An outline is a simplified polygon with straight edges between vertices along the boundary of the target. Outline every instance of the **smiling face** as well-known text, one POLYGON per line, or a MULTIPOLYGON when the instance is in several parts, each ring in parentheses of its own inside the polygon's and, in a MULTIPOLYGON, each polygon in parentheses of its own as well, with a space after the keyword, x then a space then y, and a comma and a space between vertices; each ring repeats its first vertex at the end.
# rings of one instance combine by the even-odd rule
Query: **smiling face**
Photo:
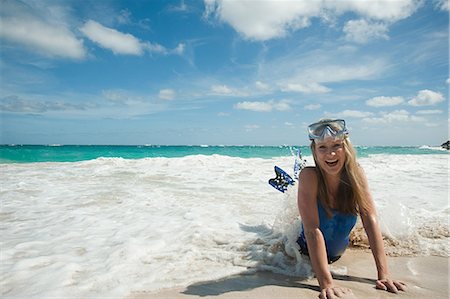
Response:
POLYGON ((333 176, 339 175, 344 166, 346 158, 344 147, 344 143, 343 139, 339 138, 327 138, 323 140, 315 140, 315 146, 314 150, 316 158, 316 161, 325 174, 333 176))

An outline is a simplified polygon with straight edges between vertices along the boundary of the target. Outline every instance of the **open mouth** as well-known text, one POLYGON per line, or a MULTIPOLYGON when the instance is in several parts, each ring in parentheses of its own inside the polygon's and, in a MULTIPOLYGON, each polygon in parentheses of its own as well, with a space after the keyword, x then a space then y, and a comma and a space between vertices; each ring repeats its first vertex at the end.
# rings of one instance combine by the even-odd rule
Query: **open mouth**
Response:
POLYGON ((335 161, 325 161, 328 166, 332 167, 337 165, 338 164, 338 160, 333 160, 335 161))

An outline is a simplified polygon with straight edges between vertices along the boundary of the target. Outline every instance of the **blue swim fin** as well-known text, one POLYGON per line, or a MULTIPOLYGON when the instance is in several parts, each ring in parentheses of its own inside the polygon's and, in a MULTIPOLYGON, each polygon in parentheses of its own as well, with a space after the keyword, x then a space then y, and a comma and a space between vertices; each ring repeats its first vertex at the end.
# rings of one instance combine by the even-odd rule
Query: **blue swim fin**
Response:
POLYGON ((271 179, 268 181, 270 185, 279 191, 283 193, 286 191, 289 185, 294 185, 294 180, 283 170, 277 166, 274 167, 274 168, 276 175, 276 177, 271 179))
POLYGON ((294 180, 292 177, 279 167, 275 166, 276 177, 269 180, 269 184, 279 191, 284 193, 287 189, 289 185, 294 185, 295 180, 299 180, 299 175, 302 169, 306 167, 306 160, 302 156, 301 150, 298 148, 294 154, 294 148, 290 148, 291 154, 295 157, 294 170, 294 180))

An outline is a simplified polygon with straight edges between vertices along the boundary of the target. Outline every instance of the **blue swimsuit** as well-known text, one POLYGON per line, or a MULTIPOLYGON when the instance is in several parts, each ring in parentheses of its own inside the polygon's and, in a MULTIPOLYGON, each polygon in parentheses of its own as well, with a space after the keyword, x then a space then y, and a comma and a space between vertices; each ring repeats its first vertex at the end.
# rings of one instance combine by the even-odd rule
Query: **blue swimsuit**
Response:
MULTIPOLYGON (((349 235, 355 224, 358 216, 351 214, 346 214, 333 210, 332 211, 333 216, 329 218, 319 199, 317 203, 320 223, 319 228, 323 235, 325 243, 329 264, 339 259, 346 249, 349 243, 349 235)), ((308 250, 306 242, 306 238, 304 232, 303 223, 301 227, 300 235, 297 241, 300 247, 302 253, 308 255, 308 250)))

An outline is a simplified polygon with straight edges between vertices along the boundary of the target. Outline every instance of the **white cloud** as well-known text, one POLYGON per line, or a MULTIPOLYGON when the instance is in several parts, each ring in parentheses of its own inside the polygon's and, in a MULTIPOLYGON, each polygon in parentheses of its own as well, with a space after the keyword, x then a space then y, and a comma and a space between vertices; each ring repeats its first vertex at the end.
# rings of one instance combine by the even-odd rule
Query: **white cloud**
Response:
MULTIPOLYGON (((161 54, 167 54, 168 52, 168 50, 164 47, 158 44, 154 44, 150 42, 144 42, 140 44, 141 48, 146 50, 150 52, 161 54)), ((124 54, 126 54, 125 52, 124 54)))
POLYGON ((270 91, 270 86, 267 84, 260 81, 256 81, 255 84, 257 89, 261 91, 270 91))
POLYGON ((225 85, 214 85, 212 86, 211 87, 211 91, 215 94, 229 95, 233 93, 233 90, 227 86, 225 85))
POLYGON ((19 113, 34 113, 38 114, 50 112, 55 111, 64 111, 85 110, 89 106, 86 104, 73 104, 69 102, 61 101, 50 101, 39 99, 27 99, 21 98, 17 96, 10 96, 8 97, 0 98, 0 110, 3 111, 19 113))
POLYGON ((450 78, 447 78, 446 83, 449 84, 450 84, 450 78))
POLYGON ((143 46, 137 38, 130 34, 123 33, 116 30, 104 26, 94 21, 90 20, 83 25, 80 29, 88 38, 102 47, 108 49, 112 51, 116 54, 139 55, 143 55, 143 46))
POLYGON ((127 98, 128 98, 125 92, 121 90, 104 90, 100 93, 102 94, 103 98, 111 102, 118 103, 122 103, 126 102, 127 98))
POLYGON ((178 5, 169 5, 168 9, 169 11, 178 12, 185 12, 189 11, 189 7, 187 6, 183 0, 181 0, 180 4, 178 5))
POLYGON ((173 100, 175 97, 176 92, 172 89, 163 89, 159 91, 159 95, 158 95, 160 99, 167 100, 173 100))
POLYGON ((142 42, 141 44, 142 48, 148 51, 148 52, 166 55, 170 54, 181 55, 184 53, 185 49, 185 44, 181 43, 175 48, 171 50, 169 50, 163 46, 158 44, 156 44, 149 42, 142 42))
POLYGON ((407 121, 410 115, 408 111, 404 110, 395 110, 395 111, 388 113, 384 114, 383 117, 385 119, 389 121, 387 122, 398 121, 407 121))
POLYGON ((356 118, 362 118, 369 117, 373 115, 373 113, 369 112, 354 110, 345 110, 337 114, 343 118, 349 117, 356 118))
POLYGON ((437 0, 436 3, 437 7, 443 11, 447 11, 450 12, 450 1, 448 0, 437 0))
MULTIPOLYGON (((63 5, 34 1, 24 4, 19 1, 3 1, 2 6, 2 16, 0 30, 0 39, 24 46, 30 50, 47 56, 77 59, 83 59, 88 55, 83 43, 83 39, 79 38, 72 32, 68 23, 74 18, 70 9, 63 5)), ((175 48, 170 50, 158 44, 142 41, 130 34, 124 33, 104 26, 90 19, 79 28, 84 35, 98 45, 112 51, 116 54, 141 55, 146 51, 167 55, 172 54, 184 54, 185 45, 181 43, 175 48)), ((129 10, 122 10, 117 18, 118 23, 127 24, 131 22, 129 10)))
POLYGON ((427 127, 433 128, 440 127, 441 127, 441 125, 437 123, 425 123, 424 125, 427 127))
POLYGON ((210 86, 210 92, 208 96, 212 95, 216 96, 241 97, 248 97, 250 94, 248 90, 246 89, 239 89, 227 86, 226 84, 216 84, 210 86))
POLYGON ((251 124, 253 125, 246 125, 245 128, 246 131, 249 132, 256 130, 260 128, 260 126, 255 124, 251 124))
POLYGON ((116 18, 119 24, 130 24, 131 22, 131 12, 127 9, 122 9, 119 14, 116 18))
POLYGON ((427 90, 420 90, 416 96, 409 101, 407 102, 411 105, 414 106, 425 106, 434 105, 444 101, 444 96, 440 93, 429 90, 425 89, 427 90))
POLYGON ((291 110, 291 107, 288 101, 284 100, 277 102, 271 102, 273 101, 269 102, 272 103, 274 109, 278 111, 286 111, 291 110))
POLYGON ((369 106, 376 107, 393 106, 401 104, 404 102, 404 98, 399 96, 393 97, 378 96, 370 99, 366 101, 366 104, 369 106))
POLYGON ((331 90, 332 83, 353 80, 360 81, 377 79, 392 71, 392 64, 386 59, 382 57, 375 58, 363 55, 356 55, 345 50, 336 49, 332 46, 326 46, 321 49, 311 49, 299 55, 297 51, 273 58, 264 61, 262 66, 258 70, 258 75, 265 78, 266 82, 269 82, 280 89, 288 90, 289 89, 321 93, 323 94, 329 87, 331 90))
POLYGON ((374 39, 385 39, 385 40, 389 39, 387 34, 388 30, 388 26, 385 24, 377 22, 369 22, 365 20, 351 20, 346 23, 343 29, 346 35, 347 40, 362 44, 374 39))
POLYGON ((327 6, 338 14, 341 14, 347 12, 353 12, 364 17, 371 19, 389 22, 392 23, 406 18, 412 15, 417 9, 421 5, 421 1, 417 0, 403 0, 399 1, 373 0, 369 1, 351 0, 346 1, 325 1, 325 6, 327 6))
POLYGON ((423 115, 430 115, 441 114, 444 112, 441 110, 420 110, 416 112, 416 114, 423 115))
POLYGON ((23 19, 12 17, 6 17, 1 19, 0 34, 0 38, 22 45, 28 48, 32 51, 36 51, 45 55, 52 56, 75 59, 83 59, 86 55, 82 40, 76 38, 74 34, 70 30, 63 26, 57 26, 35 18, 28 16, 23 19))
POLYGON ((218 5, 218 3, 216 3, 216 0, 204 0, 205 8, 205 10, 203 16, 204 19, 208 19, 211 15, 214 15, 218 5))
POLYGON ((121 32, 111 28, 106 27, 92 20, 88 20, 80 29, 80 31, 85 34, 86 37, 103 48, 111 50, 114 54, 127 55, 135 55, 139 56, 144 54, 145 51, 164 55, 173 54, 182 55, 185 50, 185 46, 182 42, 174 49, 170 50, 159 44, 146 41, 142 41, 130 34, 121 32))
POLYGON ((308 104, 310 105, 305 105, 304 108, 306 110, 316 110, 321 108, 323 106, 320 104, 308 104))
POLYGON ((311 93, 326 93, 330 91, 330 89, 326 87, 315 82, 311 82, 313 83, 300 84, 302 83, 289 83, 282 86, 281 90, 285 92, 297 92, 310 94, 311 93))
POLYGON ((277 102, 275 101, 261 102, 257 101, 253 102, 245 101, 244 102, 240 102, 234 105, 234 109, 243 110, 248 110, 258 112, 269 112, 273 110, 282 111, 287 111, 291 109, 291 106, 290 106, 288 101, 281 101, 277 102))
POLYGON ((246 39, 262 41, 285 36, 291 30, 295 30, 309 26, 309 21, 308 16, 313 15, 318 15, 320 12, 320 2, 292 1, 247 1, 219 0, 215 1, 207 0, 205 3, 205 18, 213 15, 220 20, 229 24, 246 39))
POLYGON ((175 54, 182 55, 185 51, 185 44, 181 43, 176 47, 176 48, 171 51, 175 54))
MULTIPOLYGON (((205 0, 205 11, 204 15, 207 19, 213 16, 223 22, 227 23, 243 36, 244 38, 252 40, 262 41, 286 36, 289 32, 308 27, 311 23, 310 19, 314 17, 330 19, 348 12, 355 13, 360 16, 371 20, 375 20, 392 23, 410 16, 420 6, 420 1, 414 0, 392 1, 380 0, 362 1, 358 0, 336 1, 246 1, 224 0, 205 0)), ((371 29, 372 35, 375 31, 378 37, 385 30, 381 27, 371 29)))
POLYGON ((391 112, 386 113, 384 112, 380 113, 381 117, 368 117, 363 119, 364 122, 371 124, 388 124, 398 122, 422 122, 427 121, 422 117, 411 115, 408 111, 404 110, 396 110, 391 112))
POLYGON ((272 111, 273 108, 271 104, 267 102, 251 102, 243 101, 245 102, 240 102, 234 105, 234 108, 240 110, 247 110, 259 112, 268 112, 272 111))
POLYGON ((146 99, 141 96, 133 94, 128 91, 120 89, 111 89, 107 90, 103 90, 101 93, 103 99, 107 100, 107 102, 111 104, 118 105, 132 106, 141 104, 146 102, 146 99))
POLYGON ((386 66, 385 62, 377 60, 371 61, 362 61, 357 64, 356 63, 352 65, 344 64, 338 65, 334 63, 330 64, 324 64, 322 67, 312 66, 302 69, 295 79, 299 82, 304 78, 305 74, 312 80, 316 82, 340 82, 350 80, 364 80, 373 79, 386 70, 386 66))

